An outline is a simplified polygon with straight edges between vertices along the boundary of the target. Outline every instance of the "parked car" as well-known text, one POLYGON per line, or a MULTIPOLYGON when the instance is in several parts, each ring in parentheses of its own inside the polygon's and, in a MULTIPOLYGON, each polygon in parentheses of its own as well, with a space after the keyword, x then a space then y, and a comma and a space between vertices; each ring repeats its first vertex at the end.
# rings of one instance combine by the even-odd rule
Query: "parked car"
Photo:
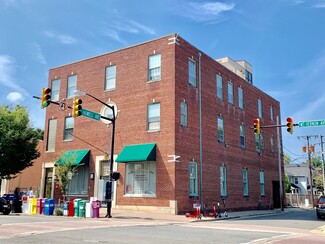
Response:
POLYGON ((1 212, 5 215, 9 215, 9 214, 11 211, 11 207, 10 203, 6 200, 4 198, 0 197, 0 212, 1 212))
POLYGON ((316 214, 318 219, 320 219, 325 216, 325 195, 323 196, 321 196, 318 200, 316 206, 316 214))

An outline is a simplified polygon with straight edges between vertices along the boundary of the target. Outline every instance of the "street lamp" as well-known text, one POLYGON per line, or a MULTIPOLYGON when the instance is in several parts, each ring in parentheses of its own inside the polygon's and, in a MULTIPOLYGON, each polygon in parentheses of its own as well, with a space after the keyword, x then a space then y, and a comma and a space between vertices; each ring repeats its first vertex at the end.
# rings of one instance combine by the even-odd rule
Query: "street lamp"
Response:
POLYGON ((78 90, 75 90, 74 94, 77 96, 78 95, 86 95, 101 103, 102 104, 112 110, 112 118, 106 118, 111 121, 112 125, 112 129, 111 148, 110 167, 109 178, 108 182, 106 182, 106 195, 105 197, 107 201, 107 213, 105 217, 111 218, 112 192, 112 183, 113 179, 112 175, 113 171, 113 160, 114 150, 115 130, 115 122, 116 118, 114 106, 112 106, 102 101, 90 94, 86 92, 78 90))

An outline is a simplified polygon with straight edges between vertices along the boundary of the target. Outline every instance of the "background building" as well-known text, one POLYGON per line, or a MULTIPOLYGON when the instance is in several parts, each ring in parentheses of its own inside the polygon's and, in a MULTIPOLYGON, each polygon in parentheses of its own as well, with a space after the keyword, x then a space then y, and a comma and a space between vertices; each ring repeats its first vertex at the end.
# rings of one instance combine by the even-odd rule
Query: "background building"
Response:
MULTIPOLYGON (((265 128, 260 135, 255 135, 252 129, 254 119, 259 117, 262 125, 276 125, 276 116, 280 116, 280 103, 252 85, 252 74, 246 80, 198 49, 176 34, 172 34, 161 38, 70 64, 50 69, 48 86, 52 88, 52 100, 72 106, 74 90, 81 90, 116 108, 117 113, 115 137, 114 170, 121 172, 121 178, 114 185, 114 196, 113 207, 118 208, 139 209, 172 213, 184 213, 192 209, 197 202, 210 205, 224 198, 227 208, 236 209, 256 209, 261 201, 263 207, 280 207, 279 188, 278 152, 276 128, 265 128)), ((71 198, 87 198, 94 196, 103 199, 104 185, 109 173, 109 162, 106 154, 110 155, 112 129, 107 120, 100 122, 82 116, 73 119, 71 109, 61 109, 52 103, 46 110, 45 135, 46 140, 44 153, 42 193, 47 193, 47 177, 55 175, 54 163, 68 151, 76 155, 77 174, 72 177, 69 192, 71 198)), ((81 96, 83 108, 110 117, 111 111, 90 96, 81 96)), ((237 65, 243 64, 242 68, 251 74, 251 66, 246 62, 237 65)), ((56 196, 56 186, 52 182, 52 196, 56 196)))

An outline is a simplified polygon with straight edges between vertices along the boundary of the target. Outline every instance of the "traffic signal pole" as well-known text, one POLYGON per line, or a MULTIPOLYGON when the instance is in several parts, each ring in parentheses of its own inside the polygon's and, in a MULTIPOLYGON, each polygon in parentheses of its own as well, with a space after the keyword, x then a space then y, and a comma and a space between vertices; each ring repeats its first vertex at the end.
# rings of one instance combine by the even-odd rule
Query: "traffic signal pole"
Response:
POLYGON ((284 211, 283 204, 283 192, 282 179, 282 175, 281 152, 280 135, 279 117, 280 116, 276 116, 277 132, 277 136, 278 154, 278 164, 279 178, 280 196, 280 203, 281 211, 284 211))

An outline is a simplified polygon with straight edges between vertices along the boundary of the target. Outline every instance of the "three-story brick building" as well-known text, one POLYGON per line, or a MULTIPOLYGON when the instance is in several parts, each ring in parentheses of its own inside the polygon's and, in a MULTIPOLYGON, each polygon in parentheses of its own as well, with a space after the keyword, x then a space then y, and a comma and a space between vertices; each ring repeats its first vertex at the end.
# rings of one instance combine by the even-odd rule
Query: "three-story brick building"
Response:
MULTIPOLYGON (((114 170, 121 172, 121 177, 114 186, 114 196, 113 207, 120 208, 138 209, 174 213, 183 213, 193 209, 193 204, 199 201, 207 204, 226 199, 227 208, 238 209, 256 209, 261 200, 262 206, 273 207, 279 206, 279 181, 278 152, 276 128, 263 129, 261 135, 255 135, 252 129, 254 118, 260 118, 262 125, 276 125, 276 116, 280 116, 280 103, 253 85, 251 70, 244 69, 246 76, 241 77, 201 51, 176 34, 172 34, 158 39, 73 63, 50 69, 48 85, 52 90, 52 100, 72 105, 75 90, 81 90, 116 108, 117 113, 115 133, 114 162, 114 170)), ((69 196, 75 198, 87 198, 94 196, 103 199, 103 187, 109 173, 109 161, 105 155, 110 156, 112 129, 107 120, 97 121, 81 116, 74 119, 71 109, 59 110, 57 105, 51 104, 46 111, 44 160, 43 169, 43 193, 48 188, 47 184, 53 184, 51 195, 55 195, 54 181, 46 183, 46 176, 56 173, 54 165, 57 160, 74 152, 77 172, 72 178, 69 188, 69 196)), ((104 116, 111 116, 111 110, 101 104, 90 96, 80 96, 83 108, 100 113, 104 116)))

